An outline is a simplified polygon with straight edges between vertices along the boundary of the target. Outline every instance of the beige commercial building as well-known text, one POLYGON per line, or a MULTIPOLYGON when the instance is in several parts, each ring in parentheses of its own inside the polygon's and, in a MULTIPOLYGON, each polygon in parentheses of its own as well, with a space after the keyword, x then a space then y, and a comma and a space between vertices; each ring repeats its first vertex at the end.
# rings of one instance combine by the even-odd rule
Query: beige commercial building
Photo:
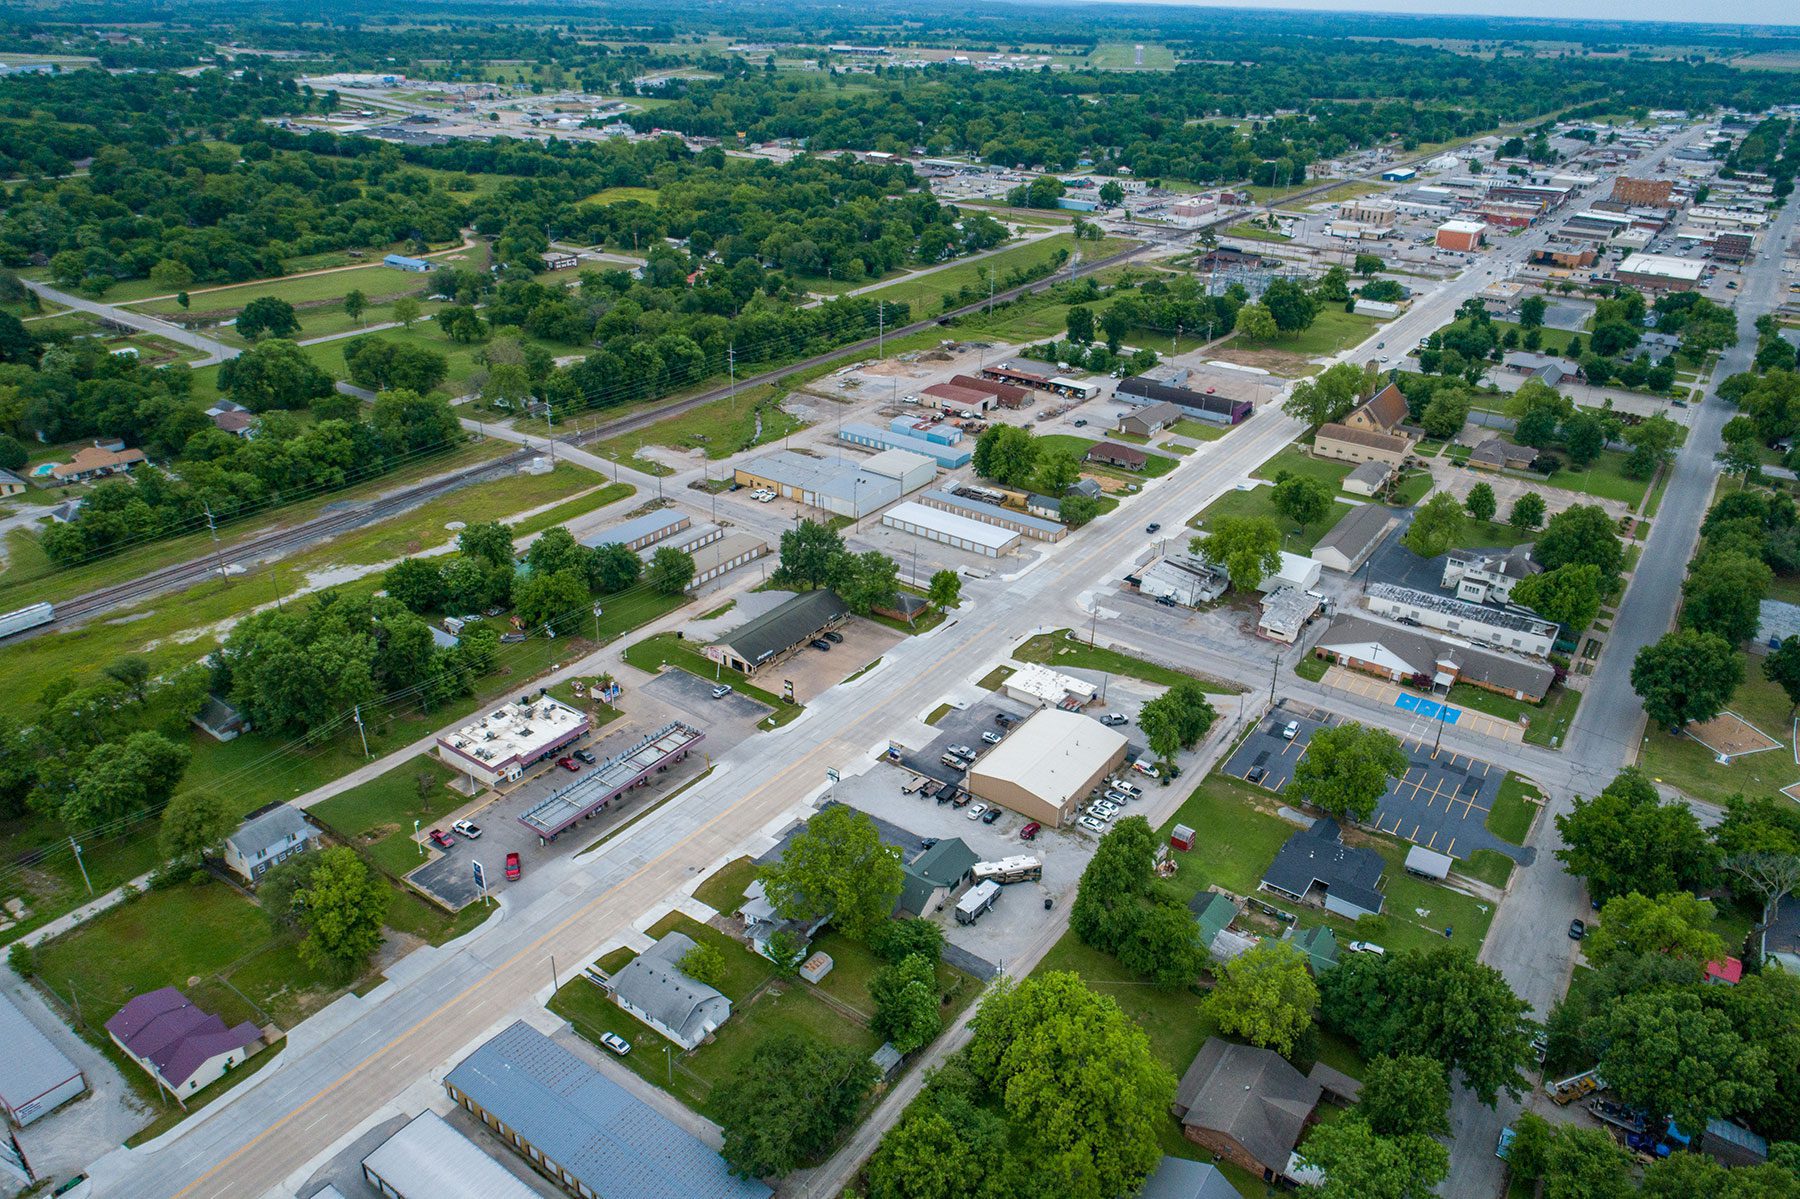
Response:
POLYGON ((1035 713, 974 765, 968 775, 968 788, 978 799, 997 804, 1050 827, 1059 827, 1071 819, 1079 802, 1105 780, 1124 760, 1128 743, 1123 735, 1090 717, 1050 707, 1035 713))

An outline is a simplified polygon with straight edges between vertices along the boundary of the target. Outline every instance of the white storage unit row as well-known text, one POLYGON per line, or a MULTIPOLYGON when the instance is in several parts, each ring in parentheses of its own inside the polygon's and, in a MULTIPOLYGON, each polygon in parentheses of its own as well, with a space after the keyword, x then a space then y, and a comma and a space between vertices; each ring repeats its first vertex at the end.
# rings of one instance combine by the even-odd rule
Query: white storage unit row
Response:
POLYGON ((21 1128, 86 1091, 85 1078, 80 1069, 40 1031, 6 995, 0 993, 0 1045, 5 1047, 0 1056, 0 1107, 12 1123, 21 1128))
POLYGON ((988 557, 997 557, 1012 550, 1019 544, 1021 537, 1019 533, 952 513, 931 508, 915 501, 907 501, 896 506, 882 515, 882 524, 936 542, 988 557))

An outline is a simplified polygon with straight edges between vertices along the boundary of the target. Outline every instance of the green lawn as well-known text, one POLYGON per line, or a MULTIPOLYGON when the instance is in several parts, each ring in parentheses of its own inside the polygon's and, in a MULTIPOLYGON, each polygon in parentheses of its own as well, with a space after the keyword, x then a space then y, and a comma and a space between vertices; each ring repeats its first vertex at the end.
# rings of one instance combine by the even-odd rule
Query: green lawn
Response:
POLYGON ((1284 473, 1312 478, 1334 491, 1341 491, 1342 480, 1355 468, 1352 463, 1313 456, 1303 445, 1290 445, 1271 457, 1253 472, 1256 477, 1272 481, 1278 480, 1284 473))
POLYGON ((1297 334, 1279 336, 1268 348, 1309 357, 1329 356, 1364 341, 1382 322, 1372 317, 1346 312, 1336 306, 1327 306, 1319 314, 1311 326, 1297 334))
POLYGON ((1246 221, 1231 226, 1225 230, 1225 236, 1245 240, 1270 243, 1286 243, 1292 240, 1288 235, 1246 221))
POLYGON ((1784 694, 1753 665, 1727 707, 1785 745, 1781 748, 1740 756, 1729 765, 1717 764, 1711 751, 1687 735, 1675 736, 1654 725, 1647 726, 1638 762, 1653 778, 1676 787, 1696 799, 1721 804, 1731 793, 1770 794, 1800 780, 1800 768, 1795 768, 1790 749, 1789 704, 1784 694))
MULTIPOLYGON (((977 260, 961 263, 927 274, 904 279, 863 294, 862 299, 910 304, 912 319, 920 319, 941 310, 942 297, 959 293, 965 287, 986 291, 991 272, 997 290, 1006 286, 1005 281, 1011 271, 1043 265, 1060 249, 1074 254, 1076 245, 1072 232, 1009 248, 977 260)), ((1081 243, 1080 252, 1084 261, 1097 261, 1123 249, 1131 243, 1125 238, 1104 238, 1099 241, 1081 243)))
POLYGON ((1328 507, 1325 517, 1303 528, 1277 511, 1272 500, 1273 487, 1261 486, 1252 489, 1227 491, 1199 514, 1195 519, 1208 527, 1221 517, 1264 518, 1272 520, 1284 535, 1283 548, 1293 553, 1306 554, 1351 511, 1351 506, 1334 502, 1328 507))
POLYGON ((1103 473, 1129 479, 1158 478, 1171 472, 1179 463, 1179 459, 1152 452, 1148 452, 1146 465, 1142 471, 1131 471, 1103 466, 1093 467, 1083 461, 1088 451, 1102 439, 1066 434, 1047 434, 1038 436, 1035 440, 1042 453, 1065 452, 1072 454, 1084 469, 1096 469, 1103 473))
POLYGON ((1627 478, 1622 470, 1626 454, 1608 450, 1586 468, 1578 470, 1568 465, 1551 476, 1546 485, 1622 502, 1634 508, 1642 501, 1649 486, 1649 480, 1627 478))
POLYGON ((807 423, 785 411, 777 400, 771 398, 775 389, 765 386, 742 390, 737 397, 714 401, 632 432, 596 444, 593 448, 600 455, 641 468, 649 461, 636 457, 640 450, 652 445, 681 450, 700 449, 708 459, 718 460, 755 446, 780 440, 807 427, 807 423), (757 416, 761 415, 761 436, 757 437, 757 416))
MULTIPOLYGON (((255 299, 273 296, 294 305, 340 299, 353 290, 362 290, 371 301, 391 299, 403 295, 417 295, 425 289, 428 276, 404 272, 378 265, 362 267, 206 290, 189 289, 190 304, 185 311, 174 298, 146 300, 131 306, 145 312, 164 315, 178 315, 182 313, 230 313, 241 309, 255 299)), ((301 313, 302 337, 311 334, 301 313)), ((147 295, 157 294, 153 288, 147 295)))
POLYGON ((750 858, 744 856, 726 864, 700 884, 694 892, 694 898, 721 913, 728 914, 735 912, 742 902, 749 886, 754 880, 758 868, 750 858))
POLYGON ((1543 799, 1537 788, 1518 775, 1509 771, 1503 781, 1495 800, 1484 821, 1486 827, 1497 836, 1511 844, 1523 846, 1543 799))
POLYGON ((995 668, 978 681, 977 685, 983 689, 996 692, 1015 671, 1011 666, 1002 665, 995 668))
POLYGON ((728 674, 694 648, 693 644, 671 632, 658 634, 638 642, 624 651, 625 660, 639 669, 654 674, 666 666, 684 670, 703 679, 729 683, 738 692, 761 702, 771 709, 771 716, 759 723, 759 727, 778 727, 798 717, 805 707, 798 703, 788 703, 780 697, 750 682, 735 671, 728 674))
POLYGON ((402 876, 426 860, 412 834, 415 821, 425 830, 435 826, 444 815, 467 803, 468 797, 445 786, 457 775, 431 755, 422 755, 376 778, 315 805, 309 812, 322 824, 361 850, 391 874, 402 876))
POLYGON ((943 717, 953 709, 954 705, 946 702, 938 705, 925 717, 925 723, 935 727, 943 717))
POLYGON ((1084 642, 1069 639, 1069 630, 1062 629, 1031 637, 1014 650, 1011 656, 1021 661, 1045 663, 1054 666, 1092 669, 1125 676, 1158 685, 1171 686, 1184 680, 1197 679, 1212 694, 1239 694, 1242 689, 1232 684, 1193 675, 1099 646, 1091 647, 1084 642))
POLYGON ((607 205, 624 202, 630 200, 654 206, 658 200, 659 192, 656 188, 627 186, 616 186, 605 188, 586 197, 580 202, 607 205))
POLYGON ((1450 703, 1513 722, 1523 717, 1530 721, 1525 733, 1527 743, 1550 746, 1554 737, 1559 740, 1566 736, 1581 699, 1581 693, 1565 687, 1553 687, 1542 704, 1535 704, 1464 683, 1453 684, 1448 697, 1450 703))
POLYGON ((1229 428, 1187 418, 1182 418, 1168 428, 1168 433, 1196 440, 1209 441, 1220 439, 1229 432, 1229 428))

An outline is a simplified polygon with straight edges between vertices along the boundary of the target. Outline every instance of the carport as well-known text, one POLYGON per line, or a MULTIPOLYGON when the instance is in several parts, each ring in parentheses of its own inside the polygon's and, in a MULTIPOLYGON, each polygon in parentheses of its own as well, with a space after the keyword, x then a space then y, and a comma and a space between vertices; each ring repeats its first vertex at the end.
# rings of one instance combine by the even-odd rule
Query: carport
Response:
POLYGON ((604 807, 624 791, 645 781, 650 774, 682 759, 706 737, 703 731, 677 720, 648 735, 635 746, 603 762, 586 775, 557 790, 516 819, 529 830, 548 840, 604 807))

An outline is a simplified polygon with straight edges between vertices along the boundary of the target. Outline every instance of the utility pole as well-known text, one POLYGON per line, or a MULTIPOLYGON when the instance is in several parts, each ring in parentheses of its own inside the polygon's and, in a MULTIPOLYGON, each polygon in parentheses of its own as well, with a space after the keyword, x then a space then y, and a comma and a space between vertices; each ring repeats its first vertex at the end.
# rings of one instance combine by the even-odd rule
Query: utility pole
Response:
POLYGON ((1091 606, 1090 635, 1090 649, 1094 648, 1097 625, 1097 600, 1095 600, 1091 606))
POLYGON ((878 300, 878 358, 885 358, 884 341, 884 302, 878 300))
POLYGON ((552 974, 553 984, 553 993, 559 989, 559 984, 554 956, 553 953, 550 957, 550 966, 552 974))
POLYGON ((215 562, 215 566, 220 578, 228 581, 228 576, 223 563, 218 535, 214 515, 211 511, 209 503, 203 502, 203 510, 206 516, 209 530, 213 544, 215 562))
POLYGON ((735 414, 735 344, 728 346, 728 369, 730 381, 729 392, 729 405, 734 416, 735 414))
POLYGON ((545 411, 547 426, 547 438, 552 466, 555 462, 555 439, 553 421, 553 405, 546 399, 545 404, 545 411))
POLYGON ((366 758, 370 756, 366 738, 366 730, 360 715, 360 703, 354 706, 354 721, 358 728, 364 753, 366 758))
POLYGON ((1270 699, 1271 709, 1276 705, 1276 691, 1280 662, 1280 655, 1278 650, 1272 664, 1270 699))
POLYGON ((90 896, 95 893, 85 868, 80 845, 70 835, 69 842, 90 896))

